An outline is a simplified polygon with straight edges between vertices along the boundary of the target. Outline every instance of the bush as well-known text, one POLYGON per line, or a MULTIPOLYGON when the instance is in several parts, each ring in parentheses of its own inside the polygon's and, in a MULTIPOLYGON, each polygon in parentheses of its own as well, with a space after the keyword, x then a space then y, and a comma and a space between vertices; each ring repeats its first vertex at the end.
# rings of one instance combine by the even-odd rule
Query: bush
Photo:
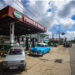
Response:
POLYGON ((48 43, 49 47, 51 44, 50 40, 48 43))

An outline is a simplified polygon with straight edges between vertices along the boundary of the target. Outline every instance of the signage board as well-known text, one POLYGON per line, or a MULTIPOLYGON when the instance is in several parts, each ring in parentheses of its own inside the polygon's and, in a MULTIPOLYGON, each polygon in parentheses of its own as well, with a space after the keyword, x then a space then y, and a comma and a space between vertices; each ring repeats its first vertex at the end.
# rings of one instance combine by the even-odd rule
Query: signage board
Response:
POLYGON ((40 25, 40 24, 36 22, 31 19, 27 18, 29 17, 24 17, 24 21, 29 22, 29 23, 42 29, 44 28, 40 25))
POLYGON ((20 19, 21 17, 22 19, 22 15, 17 11, 14 11, 14 16, 15 16, 20 19))

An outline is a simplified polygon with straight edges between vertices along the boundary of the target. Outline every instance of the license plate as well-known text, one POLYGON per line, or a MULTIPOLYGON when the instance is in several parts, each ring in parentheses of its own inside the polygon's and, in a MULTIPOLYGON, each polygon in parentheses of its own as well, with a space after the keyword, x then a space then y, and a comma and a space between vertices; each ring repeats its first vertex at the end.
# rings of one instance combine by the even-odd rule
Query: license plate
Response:
POLYGON ((10 69, 16 69, 18 67, 12 66, 14 67, 10 67, 10 69))

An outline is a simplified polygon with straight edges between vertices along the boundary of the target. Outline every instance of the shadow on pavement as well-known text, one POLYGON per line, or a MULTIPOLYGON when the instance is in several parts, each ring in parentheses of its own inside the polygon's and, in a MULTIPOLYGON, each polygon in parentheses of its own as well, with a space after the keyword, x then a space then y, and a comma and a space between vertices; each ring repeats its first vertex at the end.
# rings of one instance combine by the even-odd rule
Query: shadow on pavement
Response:
POLYGON ((55 62, 58 63, 62 63, 62 59, 56 59, 55 62))
POLYGON ((46 61, 50 61, 51 60, 45 59, 40 58, 40 60, 46 61))
POLYGON ((33 55, 29 54, 29 56, 34 57, 42 57, 39 55, 33 55))
POLYGON ((0 75, 11 75, 20 74, 20 73, 24 71, 19 69, 13 70, 3 70, 2 67, 2 62, 0 62, 0 75))

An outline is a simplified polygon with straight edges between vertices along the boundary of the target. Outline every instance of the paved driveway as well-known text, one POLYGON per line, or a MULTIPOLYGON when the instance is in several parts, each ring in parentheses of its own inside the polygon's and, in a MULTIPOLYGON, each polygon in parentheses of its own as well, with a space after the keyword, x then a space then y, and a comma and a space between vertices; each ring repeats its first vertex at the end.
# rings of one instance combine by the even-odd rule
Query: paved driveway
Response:
POLYGON ((72 48, 69 49, 70 53, 70 59, 71 71, 71 75, 75 75, 75 44, 73 44, 72 48))
POLYGON ((50 53, 45 54, 43 57, 31 56, 26 55, 26 59, 27 63, 26 71, 15 70, 7 71, 6 72, 1 70, 0 71, 0 75, 71 75, 70 62, 69 48, 64 48, 63 46, 59 46, 57 47, 52 47, 51 51, 50 52, 50 53))

